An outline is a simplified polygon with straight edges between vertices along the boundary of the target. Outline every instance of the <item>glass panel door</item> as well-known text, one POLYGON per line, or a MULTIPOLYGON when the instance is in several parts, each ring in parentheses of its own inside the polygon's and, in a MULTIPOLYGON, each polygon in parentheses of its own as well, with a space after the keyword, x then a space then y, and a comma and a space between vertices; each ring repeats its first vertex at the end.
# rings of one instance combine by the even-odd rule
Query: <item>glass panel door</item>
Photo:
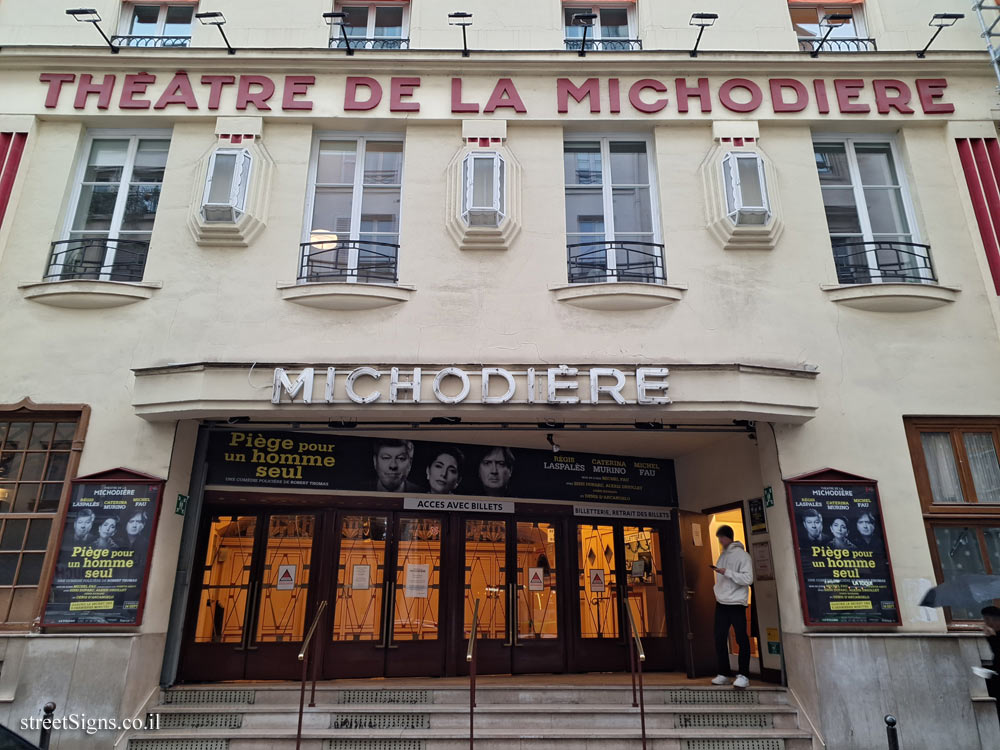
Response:
POLYGON ((256 516, 215 515, 210 520, 207 546, 202 569, 202 577, 196 628, 194 638, 194 643, 220 643, 243 644, 245 637, 244 627, 248 596, 251 564, 257 521, 256 516))
POLYGON ((464 538, 463 567, 463 634, 459 659, 463 672, 466 668, 465 652, 472 629, 475 601, 479 600, 479 616, 477 630, 476 661, 477 673, 510 673, 511 646, 509 620, 513 592, 509 576, 508 543, 510 535, 509 522, 505 519, 490 519, 467 518, 461 521, 464 538))
POLYGON ((379 641, 383 636, 383 622, 382 611, 388 517, 384 515, 347 514, 343 517, 340 526, 340 548, 338 561, 333 630, 333 641, 370 642, 379 641))
POLYGON ((552 523, 518 521, 516 527, 517 589, 518 593, 517 630, 518 641, 555 639, 559 637, 558 608, 558 584, 556 538, 557 529, 552 523))
POLYGON ((272 515, 268 520, 268 530, 265 546, 260 602, 258 608, 256 642, 302 642, 307 627, 306 612, 315 524, 315 517, 311 515, 272 515))
POLYGON ((639 636, 644 639, 667 637, 667 618, 662 563, 658 531, 649 527, 635 527, 625 526, 624 531, 626 570, 628 585, 628 600, 639 636))
POLYGON ((586 639, 619 639, 619 627, 617 589, 617 571, 614 526, 579 524, 577 528, 578 546, 578 590, 580 605, 580 636, 586 639))

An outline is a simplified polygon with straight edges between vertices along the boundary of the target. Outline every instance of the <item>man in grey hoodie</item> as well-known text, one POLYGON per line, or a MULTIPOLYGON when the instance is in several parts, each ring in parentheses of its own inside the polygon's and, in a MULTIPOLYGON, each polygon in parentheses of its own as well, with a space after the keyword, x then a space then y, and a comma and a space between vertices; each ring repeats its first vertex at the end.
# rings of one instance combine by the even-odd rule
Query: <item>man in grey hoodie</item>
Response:
POLYGON ((723 550, 714 569, 716 576, 714 591, 717 602, 714 627, 714 632, 719 674, 711 682, 716 685, 728 684, 731 674, 729 659, 728 637, 730 628, 734 629, 737 644, 739 648, 738 657, 739 670, 733 684, 736 688, 745 688, 749 686, 748 678, 750 654, 750 644, 747 630, 746 609, 748 605, 750 586, 753 582, 752 560, 742 544, 734 539, 734 531, 729 525, 723 525, 718 528, 716 535, 723 550))

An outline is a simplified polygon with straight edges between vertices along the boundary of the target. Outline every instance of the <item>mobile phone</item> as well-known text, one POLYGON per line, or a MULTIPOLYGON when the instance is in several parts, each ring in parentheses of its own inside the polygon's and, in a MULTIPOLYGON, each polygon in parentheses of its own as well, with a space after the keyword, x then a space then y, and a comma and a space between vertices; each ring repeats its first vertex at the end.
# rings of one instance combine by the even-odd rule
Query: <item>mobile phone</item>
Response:
POLYGON ((708 567, 713 570, 717 570, 717 567, 714 565, 710 564, 708 567))

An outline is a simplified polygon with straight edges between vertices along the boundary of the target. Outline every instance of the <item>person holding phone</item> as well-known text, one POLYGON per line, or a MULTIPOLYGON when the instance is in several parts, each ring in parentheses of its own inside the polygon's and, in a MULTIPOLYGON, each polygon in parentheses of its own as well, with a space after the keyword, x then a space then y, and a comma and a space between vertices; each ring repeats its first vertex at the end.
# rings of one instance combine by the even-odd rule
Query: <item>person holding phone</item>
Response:
POLYGON ((738 650, 738 672, 732 686, 743 689, 749 686, 750 643, 747 628, 746 612, 749 599, 750 586, 753 582, 752 560, 742 544, 734 539, 734 532, 731 526, 721 525, 716 532, 722 552, 716 564, 712 568, 716 575, 714 590, 717 603, 714 626, 714 634, 719 673, 711 682, 715 685, 728 685, 732 674, 729 659, 728 637, 730 629, 734 629, 738 650))

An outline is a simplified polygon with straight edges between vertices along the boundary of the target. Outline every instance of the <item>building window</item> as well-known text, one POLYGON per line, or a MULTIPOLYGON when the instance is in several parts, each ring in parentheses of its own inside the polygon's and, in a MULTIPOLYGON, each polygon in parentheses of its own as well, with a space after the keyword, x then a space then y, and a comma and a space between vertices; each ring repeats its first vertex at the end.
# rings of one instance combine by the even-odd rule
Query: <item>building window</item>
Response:
MULTIPOLYGON (((959 575, 974 573, 1000 574, 1000 419, 973 419, 957 421, 912 419, 906 422, 906 431, 917 484, 939 582, 947 581, 959 575)), ((953 621, 979 620, 979 609, 950 608, 949 617, 953 621)))
POLYGON ((85 142, 84 155, 79 166, 64 239, 54 243, 45 280, 86 279, 120 281, 141 281, 157 209, 170 140, 166 134, 130 135, 113 133, 89 136, 85 142))
POLYGON ((877 51, 875 40, 867 37, 863 9, 860 3, 845 5, 829 5, 789 0, 789 10, 793 27, 798 37, 800 50, 812 51, 818 48, 823 37, 830 33, 821 51, 840 52, 854 52, 877 51), (828 18, 832 16, 841 17, 836 19, 828 18))
POLYGON ((586 49, 616 51, 642 49, 642 44, 636 33, 634 7, 630 5, 588 6, 573 4, 564 6, 565 49, 579 51, 583 45, 584 27, 574 23, 573 17, 579 14, 596 14, 597 18, 586 30, 586 49))
POLYGON ((929 246, 916 241, 915 225, 906 187, 893 144, 888 140, 858 138, 836 139, 816 138, 814 142, 815 157, 839 282, 843 284, 862 284, 892 282, 932 283, 936 281, 930 259, 929 246))
POLYGON ((252 157, 247 149, 219 149, 212 154, 207 176, 202 208, 202 213, 206 222, 235 222, 244 213, 252 163, 252 157))
POLYGON ((771 216, 765 178, 764 162, 759 154, 751 152, 728 152, 722 160, 723 182, 726 194, 727 215, 737 226, 766 224, 771 216))
POLYGON ((126 3, 123 7, 121 30, 120 35, 113 38, 113 42, 122 46, 153 47, 186 47, 190 44, 193 15, 197 5, 196 1, 181 4, 161 3, 126 3))
POLYGON ((341 48, 346 46, 347 42, 343 37, 345 31, 352 49, 408 49, 409 41, 407 37, 409 8, 407 2, 379 3, 350 2, 338 3, 335 10, 344 13, 343 30, 338 26, 333 26, 330 46, 341 48))
POLYGON ((370 137, 348 138, 325 137, 317 139, 311 166, 312 189, 307 210, 308 223, 303 244, 299 282, 344 282, 395 283, 397 279, 397 263, 402 175, 403 141, 394 139, 370 137))
POLYGON ((36 618, 41 607, 40 589, 44 588, 45 575, 56 552, 53 531, 58 531, 57 517, 67 482, 72 472, 71 460, 74 441, 78 439, 79 414, 16 414, 0 412, 0 543, 0 627, 26 627, 36 618))
POLYGON ((654 205, 651 149, 647 141, 634 139, 593 138, 566 141, 564 145, 564 163, 569 279, 570 283, 585 283, 623 281, 653 283, 665 283, 663 263, 663 245, 658 243, 654 205))
POLYGON ((463 162, 463 193, 462 216, 468 226, 497 227, 504 218, 505 206, 505 162, 497 152, 474 152, 467 155, 463 162))

